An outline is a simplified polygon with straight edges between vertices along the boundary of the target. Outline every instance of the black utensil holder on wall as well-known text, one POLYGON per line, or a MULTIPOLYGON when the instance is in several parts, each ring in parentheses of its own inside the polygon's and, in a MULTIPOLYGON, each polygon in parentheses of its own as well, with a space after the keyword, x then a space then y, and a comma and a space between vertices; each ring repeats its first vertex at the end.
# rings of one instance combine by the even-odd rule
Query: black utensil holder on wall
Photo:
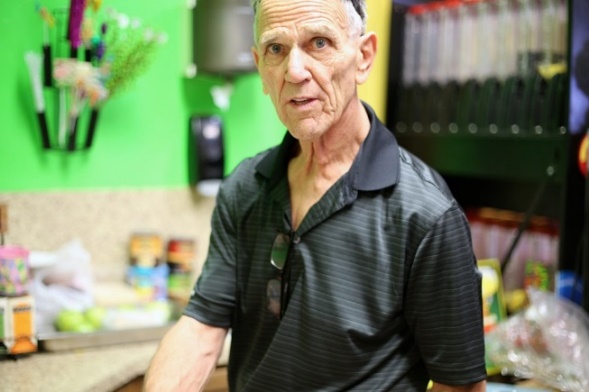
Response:
POLYGON ((55 58, 73 58, 83 61, 92 62, 92 48, 85 48, 81 50, 71 50, 71 45, 67 37, 67 27, 68 9, 58 9, 52 11, 55 22, 54 28, 49 29, 48 36, 49 40, 42 45, 42 82, 44 98, 49 98, 46 103, 47 110, 36 114, 41 138, 43 150, 55 150, 71 152, 87 150, 92 147, 96 133, 100 111, 99 106, 91 107, 85 105, 75 116, 69 115, 67 120, 60 119, 60 110, 66 111, 71 110, 71 102, 67 103, 67 99, 61 99, 60 94, 66 94, 66 91, 59 91, 67 87, 60 87, 56 85, 53 75, 54 62, 55 58), (65 121, 61 127, 65 126, 65 134, 59 135, 60 121, 65 121), (60 108, 60 105, 66 105, 66 108, 60 108))

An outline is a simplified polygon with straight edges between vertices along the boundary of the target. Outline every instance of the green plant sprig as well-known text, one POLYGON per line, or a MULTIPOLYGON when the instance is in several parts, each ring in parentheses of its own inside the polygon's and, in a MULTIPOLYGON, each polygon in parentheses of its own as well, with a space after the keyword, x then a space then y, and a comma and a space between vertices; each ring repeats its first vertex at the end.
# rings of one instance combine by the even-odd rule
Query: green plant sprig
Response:
POLYGON ((162 42, 161 35, 148 28, 134 27, 120 27, 115 18, 109 22, 108 32, 106 36, 106 51, 104 59, 108 75, 105 85, 109 93, 109 98, 128 88, 141 74, 145 73, 153 61, 155 53, 162 42))

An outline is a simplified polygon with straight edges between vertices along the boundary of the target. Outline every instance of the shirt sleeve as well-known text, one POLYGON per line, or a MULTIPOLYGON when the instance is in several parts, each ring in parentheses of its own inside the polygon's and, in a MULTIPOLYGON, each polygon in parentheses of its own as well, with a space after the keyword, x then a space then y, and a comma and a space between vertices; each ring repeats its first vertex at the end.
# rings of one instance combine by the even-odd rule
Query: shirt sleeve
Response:
POLYGON ((185 315, 192 317, 206 324, 226 328, 230 327, 233 310, 236 300, 236 239, 235 218, 230 197, 231 192, 226 186, 222 186, 216 200, 216 205, 213 211, 211 223, 211 233, 208 254, 201 273, 195 285, 188 304, 184 311, 185 315))
POLYGON ((461 385, 480 381, 486 378, 486 372, 484 358, 484 334, 483 330, 481 280, 472 247, 468 223, 461 209, 454 203, 431 227, 418 246, 410 270, 406 288, 405 313, 412 330, 430 377, 433 381, 450 385, 461 385))

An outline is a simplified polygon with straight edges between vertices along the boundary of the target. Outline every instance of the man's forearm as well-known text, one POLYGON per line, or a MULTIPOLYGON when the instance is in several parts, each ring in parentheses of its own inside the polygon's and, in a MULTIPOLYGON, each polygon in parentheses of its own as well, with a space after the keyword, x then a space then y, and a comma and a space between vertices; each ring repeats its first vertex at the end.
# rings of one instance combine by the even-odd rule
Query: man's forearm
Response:
POLYGON ((226 330, 224 329, 205 326, 190 318, 183 316, 164 337, 151 363, 145 378, 144 392, 187 391, 201 391, 215 368, 223 346, 226 330))

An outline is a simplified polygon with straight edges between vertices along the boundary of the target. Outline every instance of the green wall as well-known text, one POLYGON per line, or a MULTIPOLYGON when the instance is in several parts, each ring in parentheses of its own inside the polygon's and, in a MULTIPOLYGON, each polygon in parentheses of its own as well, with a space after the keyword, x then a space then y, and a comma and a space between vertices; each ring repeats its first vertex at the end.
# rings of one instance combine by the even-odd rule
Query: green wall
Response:
MULTIPOLYGON (((63 189, 168 187, 188 185, 188 123, 191 115, 219 114, 223 118, 225 130, 226 160, 226 172, 231 171, 240 160, 279 142, 286 130, 279 122, 269 99, 262 94, 260 78, 254 73, 236 77, 232 82, 234 91, 229 109, 224 111, 216 107, 210 94, 211 87, 225 84, 227 81, 217 76, 200 75, 193 79, 183 78, 183 70, 189 57, 190 17, 185 0, 103 0, 102 11, 109 7, 138 18, 144 23, 167 33, 168 41, 158 52, 150 68, 126 91, 108 101, 101 110, 93 147, 89 150, 70 153, 42 149, 27 68, 24 59, 26 51, 41 51, 43 31, 41 18, 35 10, 35 1, 31 0, 0 1, 0 34, 3 50, 0 63, 0 192, 63 189)), ((70 2, 65 0, 46 0, 39 3, 51 10, 66 9, 70 2)), ((55 102, 55 93, 50 89, 44 89, 50 115, 55 102)), ((54 132, 57 124, 50 118, 49 125, 54 132)))

